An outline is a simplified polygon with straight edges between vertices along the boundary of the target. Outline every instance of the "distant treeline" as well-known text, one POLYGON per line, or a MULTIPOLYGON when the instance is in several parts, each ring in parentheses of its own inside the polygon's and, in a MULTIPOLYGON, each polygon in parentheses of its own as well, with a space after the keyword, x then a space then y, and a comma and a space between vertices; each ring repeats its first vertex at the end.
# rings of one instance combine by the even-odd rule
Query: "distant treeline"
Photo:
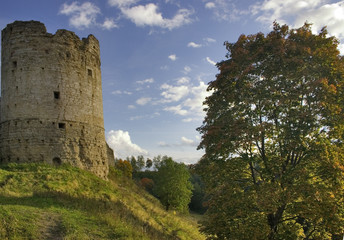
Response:
POLYGON ((115 160, 115 167, 123 173, 127 177, 134 180, 137 184, 156 197, 165 205, 166 209, 175 209, 184 212, 191 211, 203 214, 206 210, 205 203, 204 184, 200 176, 195 171, 195 165, 186 165, 183 163, 176 163, 171 157, 165 156, 157 156, 152 159, 148 158, 145 159, 141 154, 135 158, 134 156, 128 157, 125 160, 117 158, 115 160))

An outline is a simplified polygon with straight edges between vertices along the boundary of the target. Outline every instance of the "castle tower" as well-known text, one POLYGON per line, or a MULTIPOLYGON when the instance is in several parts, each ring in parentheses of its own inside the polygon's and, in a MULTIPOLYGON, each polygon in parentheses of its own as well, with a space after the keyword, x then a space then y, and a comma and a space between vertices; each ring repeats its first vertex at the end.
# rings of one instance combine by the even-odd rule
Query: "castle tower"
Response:
POLYGON ((34 21, 25 22, 17 21, 2 29, 1 78, 0 162, 45 162, 57 165, 67 162, 73 165, 90 171, 101 177, 106 178, 108 171, 108 150, 105 140, 103 114, 99 42, 92 34, 81 40, 75 33, 65 30, 59 30, 54 34, 47 33, 44 24, 34 21))

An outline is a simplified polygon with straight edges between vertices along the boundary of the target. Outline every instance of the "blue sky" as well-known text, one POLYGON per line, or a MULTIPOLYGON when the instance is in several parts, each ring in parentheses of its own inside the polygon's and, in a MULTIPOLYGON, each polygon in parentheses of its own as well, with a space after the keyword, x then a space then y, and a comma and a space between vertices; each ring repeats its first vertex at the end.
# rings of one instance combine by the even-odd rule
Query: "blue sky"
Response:
MULTIPOLYGON (((298 28, 306 21, 313 23, 313 31, 318 31, 324 26, 328 27, 329 33, 344 41, 344 1, 318 0, 185 0, 84 0, 78 1, 60 0, 1 0, 0 17, 0 29, 16 20, 35 20, 43 22, 50 33, 55 33, 57 29, 67 29, 74 32, 81 38, 93 33, 100 42, 101 51, 104 119, 107 142, 114 150, 116 157, 121 157, 142 155, 152 157, 160 154, 172 156, 174 160, 194 164, 204 153, 196 150, 200 137, 196 130, 202 123, 204 116, 202 103, 205 97, 209 94, 206 90, 207 84, 215 78, 218 72, 214 64, 225 59, 226 51, 223 45, 224 41, 235 42, 240 34, 269 33, 274 20, 298 28)), ((341 52, 344 53, 344 47, 340 45, 341 52)))

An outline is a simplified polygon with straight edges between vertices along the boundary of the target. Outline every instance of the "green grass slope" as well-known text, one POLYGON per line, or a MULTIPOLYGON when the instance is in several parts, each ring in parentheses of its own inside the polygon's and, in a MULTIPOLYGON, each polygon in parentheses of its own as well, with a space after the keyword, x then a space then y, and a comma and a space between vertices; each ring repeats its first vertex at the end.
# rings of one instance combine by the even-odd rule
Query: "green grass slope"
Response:
POLYGON ((111 169, 109 176, 109 181, 102 180, 88 172, 69 166, 54 167, 49 165, 35 164, 11 164, 0 167, 0 239, 78 239, 82 240, 93 239, 195 239, 206 239, 198 231, 196 222, 187 216, 180 216, 172 212, 166 212, 161 205, 158 200, 139 188, 129 180, 118 176, 115 169, 111 169))

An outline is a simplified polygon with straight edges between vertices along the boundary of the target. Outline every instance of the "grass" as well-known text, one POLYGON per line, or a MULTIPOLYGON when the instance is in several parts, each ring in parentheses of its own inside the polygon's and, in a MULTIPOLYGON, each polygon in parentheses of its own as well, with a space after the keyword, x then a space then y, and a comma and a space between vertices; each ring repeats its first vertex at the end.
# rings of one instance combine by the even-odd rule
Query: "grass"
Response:
POLYGON ((108 181, 103 180, 86 171, 66 165, 61 166, 57 168, 49 165, 41 164, 11 164, 0 166, 0 239, 71 239, 78 239, 82 240, 93 239, 131 239, 135 240, 142 239, 206 239, 198 231, 196 222, 191 216, 179 215, 172 211, 167 213, 158 200, 135 185, 132 181, 121 176, 115 169, 111 169, 108 181))

